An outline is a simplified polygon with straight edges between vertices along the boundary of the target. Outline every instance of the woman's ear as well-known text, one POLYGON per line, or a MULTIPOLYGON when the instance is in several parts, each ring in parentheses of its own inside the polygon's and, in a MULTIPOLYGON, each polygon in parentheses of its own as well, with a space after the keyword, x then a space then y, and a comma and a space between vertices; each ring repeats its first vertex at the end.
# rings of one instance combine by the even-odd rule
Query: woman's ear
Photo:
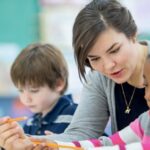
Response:
POLYGON ((137 33, 134 33, 136 34, 131 37, 131 38, 134 44, 135 42, 136 44, 137 38, 137 33))
POLYGON ((61 79, 57 79, 55 89, 57 92, 61 92, 64 88, 65 86, 65 82, 61 79))

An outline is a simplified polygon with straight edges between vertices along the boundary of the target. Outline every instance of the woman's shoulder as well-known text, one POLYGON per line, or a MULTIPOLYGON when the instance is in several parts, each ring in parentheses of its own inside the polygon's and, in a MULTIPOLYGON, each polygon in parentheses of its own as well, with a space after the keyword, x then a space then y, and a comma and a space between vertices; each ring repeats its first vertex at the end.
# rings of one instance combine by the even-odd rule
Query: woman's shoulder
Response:
POLYGON ((86 82, 88 82, 92 84, 93 82, 93 85, 100 85, 105 87, 110 86, 110 88, 113 84, 114 86, 114 81, 113 81, 104 75, 97 71, 90 70, 86 76, 86 82))
POLYGON ((94 70, 89 70, 86 76, 86 80, 90 79, 95 80, 93 79, 98 80, 96 79, 101 80, 111 80, 99 72, 94 70))

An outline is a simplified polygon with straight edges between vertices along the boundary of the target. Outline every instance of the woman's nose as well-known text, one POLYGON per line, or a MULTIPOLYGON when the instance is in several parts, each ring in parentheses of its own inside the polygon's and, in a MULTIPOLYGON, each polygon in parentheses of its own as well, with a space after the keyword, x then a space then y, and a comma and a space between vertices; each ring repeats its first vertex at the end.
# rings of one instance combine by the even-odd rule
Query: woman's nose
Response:
POLYGON ((103 64, 104 62, 104 66, 105 70, 109 71, 113 69, 114 68, 116 64, 115 61, 114 61, 110 59, 105 59, 107 60, 104 60, 103 64))

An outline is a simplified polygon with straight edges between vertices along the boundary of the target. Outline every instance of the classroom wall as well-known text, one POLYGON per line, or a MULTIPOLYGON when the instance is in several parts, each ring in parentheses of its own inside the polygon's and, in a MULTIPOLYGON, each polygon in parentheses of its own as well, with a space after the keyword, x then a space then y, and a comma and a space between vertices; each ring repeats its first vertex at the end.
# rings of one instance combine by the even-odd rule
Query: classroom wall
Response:
POLYGON ((17 43, 20 47, 24 47, 27 44, 31 42, 37 41, 39 40, 38 23, 38 13, 40 9, 39 7, 38 0, 0 0, 0 43, 17 43))

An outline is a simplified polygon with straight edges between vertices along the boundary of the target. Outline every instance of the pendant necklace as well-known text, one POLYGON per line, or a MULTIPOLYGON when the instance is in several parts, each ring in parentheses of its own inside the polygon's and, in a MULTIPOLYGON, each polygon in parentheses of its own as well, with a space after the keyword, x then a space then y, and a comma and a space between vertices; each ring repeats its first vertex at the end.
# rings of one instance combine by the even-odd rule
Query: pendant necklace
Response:
POLYGON ((133 92, 129 101, 129 102, 128 104, 127 100, 124 89, 122 83, 121 85, 122 91, 124 99, 125 100, 126 108, 124 112, 126 113, 124 114, 129 114, 131 110, 131 107, 130 106, 134 96, 136 88, 133 89, 133 92))

